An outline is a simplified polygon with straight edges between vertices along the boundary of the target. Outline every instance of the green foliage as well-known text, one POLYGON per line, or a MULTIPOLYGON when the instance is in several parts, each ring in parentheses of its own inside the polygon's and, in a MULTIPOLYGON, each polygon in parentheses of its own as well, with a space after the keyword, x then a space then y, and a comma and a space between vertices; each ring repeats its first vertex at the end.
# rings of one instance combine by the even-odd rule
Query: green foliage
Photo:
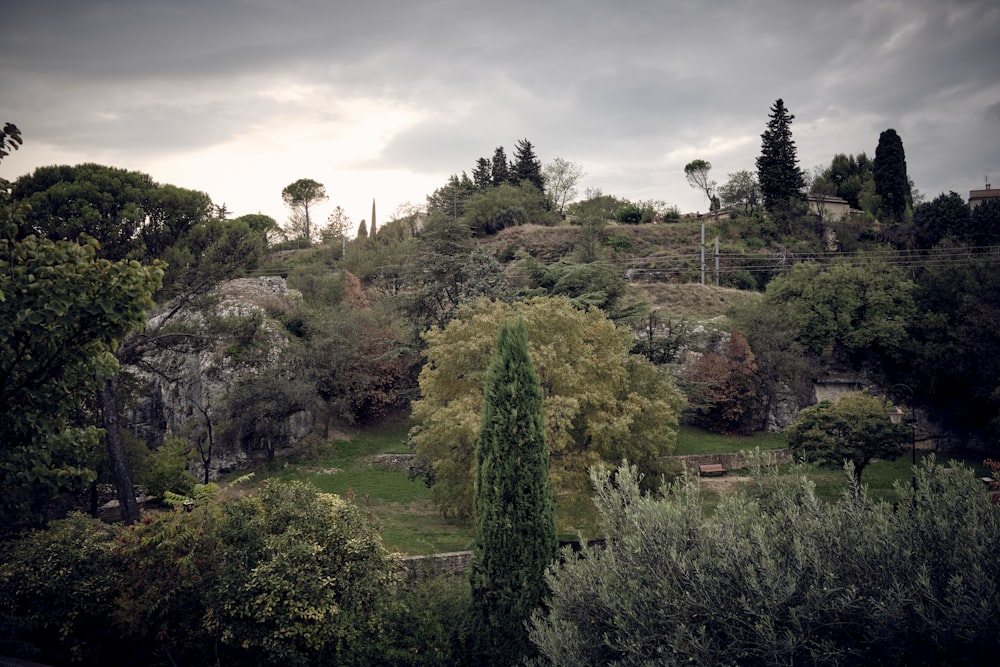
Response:
POLYGON ((332 663, 346 648, 378 636, 379 613, 384 606, 396 563, 382 545, 375 525, 351 502, 300 484, 269 484, 256 494, 223 503, 218 535, 220 560, 223 564, 218 588, 213 591, 211 615, 206 625, 244 661, 278 665, 306 665, 332 663))
POLYGON ((729 180, 719 188, 719 194, 722 206, 727 208, 732 207, 741 209, 744 214, 752 214, 759 206, 761 197, 760 188, 755 173, 748 171, 743 170, 729 174, 729 180))
POLYGON ((538 224, 555 224, 555 215, 548 210, 548 201, 541 190, 529 182, 522 182, 516 185, 507 183, 470 195, 465 204, 463 218, 474 235, 479 236, 487 236, 495 234, 505 228, 531 223, 538 224))
POLYGON ((829 265, 802 263, 795 265, 789 273, 774 279, 767 287, 762 307, 780 310, 798 341, 808 350, 817 355, 828 353, 835 359, 845 359, 856 365, 868 365, 878 369, 880 365, 899 356, 908 337, 906 327, 915 315, 913 296, 914 285, 899 268, 891 265, 877 255, 859 257, 854 263, 840 262, 829 265))
POLYGON ((862 209, 874 214, 874 209, 867 209, 863 203, 864 194, 867 188, 874 194, 874 165, 872 160, 863 152, 856 155, 851 155, 839 153, 834 156, 830 166, 823 170, 811 184, 810 192, 817 194, 825 194, 839 197, 845 199, 853 209, 862 209))
POLYGON ((526 181, 532 185, 540 192, 544 192, 545 185, 542 173, 542 166, 534 152, 534 147, 526 138, 516 141, 515 152, 511 167, 511 178, 513 183, 520 184, 526 181))
POLYGON ((786 205, 789 200, 802 198, 802 190, 805 186, 804 176, 798 165, 795 143, 792 138, 791 123, 794 117, 785 107, 782 99, 778 99, 772 106, 767 128, 762 135, 762 150, 756 161, 759 183, 764 205, 768 211, 773 212, 786 205))
POLYGON ((530 287, 543 289, 550 295, 570 298, 577 308, 586 308, 592 306, 599 308, 611 317, 615 316, 619 298, 625 293, 626 283, 617 267, 607 262, 576 263, 563 260, 547 265, 543 265, 532 259, 526 263, 530 287))
POLYGON ((897 223, 903 221, 905 213, 912 207, 912 198, 906 169, 905 154, 901 139, 894 129, 887 129, 880 134, 873 166, 875 193, 880 198, 880 205, 877 214, 884 220, 897 223))
POLYGON ((311 212, 311 208, 328 198, 325 188, 322 184, 312 179, 300 179, 284 187, 281 193, 282 201, 292 210, 288 232, 294 237, 301 238, 308 246, 318 234, 318 226, 313 224, 311 212))
POLYGON ((384 415, 387 410, 398 405, 415 380, 417 355, 409 343, 404 324, 394 313, 382 306, 366 307, 353 307, 346 305, 307 313, 304 330, 304 342, 296 365, 303 370, 303 374, 315 387, 317 395, 326 403, 328 417, 340 423, 368 423, 384 415))
POLYGON ((684 171, 687 182, 691 187, 704 193, 709 202, 709 208, 712 210, 717 210, 718 206, 714 204, 716 197, 717 183, 709 178, 709 174, 712 167, 711 163, 702 159, 697 159, 690 162, 684 167, 684 171))
POLYGON ((863 469, 874 459, 891 459, 899 457, 905 452, 903 445, 911 440, 910 425, 893 425, 889 419, 888 409, 881 398, 861 392, 856 392, 843 397, 835 403, 824 401, 799 411, 797 422, 787 430, 789 449, 795 459, 822 465, 840 467, 846 462, 852 462, 856 482, 860 485, 863 469))
POLYGON ((542 391, 528 352, 525 323, 509 320, 501 324, 487 374, 484 392, 484 405, 476 447, 475 488, 475 538, 470 575, 472 598, 471 615, 473 650, 476 662, 500 665, 520 663, 529 651, 525 625, 533 610, 541 604, 546 592, 543 574, 556 555, 557 546, 553 516, 553 498, 549 478, 549 460, 542 407, 542 391))
POLYGON ((592 193, 588 191, 588 197, 581 201, 570 204, 567 208, 567 214, 578 222, 586 219, 609 220, 615 219, 615 211, 625 202, 613 196, 599 193, 592 193))
POLYGON ((631 202, 627 202, 616 208, 614 215, 616 220, 623 224, 639 224, 643 222, 643 212, 639 205, 631 202))
POLYGON ((315 397, 315 386, 293 375, 293 369, 279 365, 266 369, 258 375, 243 380, 234 386, 227 398, 225 411, 228 417, 229 436, 250 452, 262 450, 266 453, 268 460, 273 460, 276 450, 289 444, 291 436, 289 419, 294 415, 311 407, 315 397))
POLYGON ((167 491, 185 494, 190 493, 196 481, 193 475, 188 472, 189 446, 186 440, 178 438, 169 438, 158 448, 148 453, 142 467, 136 468, 136 482, 147 490, 149 494, 162 499, 167 491))
POLYGON ((113 352, 128 332, 144 325, 146 309, 152 306, 151 294, 158 287, 163 271, 160 264, 145 267, 134 262, 97 259, 98 243, 92 239, 83 244, 27 237, 19 241, 0 238, 0 418, 0 484, 5 488, 0 513, 7 521, 30 513, 36 490, 50 496, 90 481, 94 474, 83 467, 87 449, 96 447, 98 434, 94 426, 86 426, 81 413, 85 400, 119 369, 113 352))
POLYGON ((13 657, 32 658, 60 664, 70 663, 99 664, 121 663, 116 654, 116 647, 126 648, 111 620, 115 617, 121 567, 113 545, 118 530, 86 515, 74 514, 63 520, 51 522, 46 530, 31 532, 14 541, 0 542, 0 598, 4 601, 0 616, 0 654, 13 657))
POLYGON ((348 664, 376 664, 394 667, 450 666, 463 663, 468 636, 468 619, 470 604, 470 590, 468 576, 450 574, 431 576, 418 572, 417 578, 397 586, 393 602, 388 608, 384 618, 385 635, 380 645, 374 646, 368 645, 352 648, 348 664))
POLYGON ((870 500, 865 493, 833 503, 821 502, 805 477, 779 477, 772 471, 755 473, 757 483, 721 500, 711 520, 704 515, 696 481, 683 480, 655 495, 642 495, 634 468, 595 472, 596 501, 606 526, 607 546, 565 558, 548 576, 552 592, 547 608, 535 614, 529 635, 544 657, 542 665, 609 664, 720 665, 811 664, 866 665, 990 663, 1000 647, 1000 569, 1000 516, 969 469, 945 469, 930 461, 917 471, 915 495, 907 483, 898 488, 901 498, 898 508, 870 500))
POLYGON ((684 400, 667 372, 630 353, 632 334, 627 330, 617 328, 598 309, 576 310, 567 299, 540 297, 511 305, 480 300, 461 307, 456 316, 444 329, 433 328, 425 334, 427 362, 420 374, 421 398, 413 404, 414 427, 409 436, 416 456, 415 465, 425 473, 435 502, 447 516, 469 517, 472 513, 473 451, 478 434, 486 370, 500 323, 513 316, 525 319, 532 361, 541 381, 552 477, 557 499, 564 493, 585 488, 585 470, 601 460, 616 461, 626 456, 649 470, 657 470, 659 457, 672 449, 677 419, 684 400))

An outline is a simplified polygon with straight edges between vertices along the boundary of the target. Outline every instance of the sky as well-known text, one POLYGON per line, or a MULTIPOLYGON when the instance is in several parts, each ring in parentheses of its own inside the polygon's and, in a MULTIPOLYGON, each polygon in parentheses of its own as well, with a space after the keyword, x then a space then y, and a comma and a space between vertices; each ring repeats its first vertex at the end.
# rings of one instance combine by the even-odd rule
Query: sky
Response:
POLYGON ((738 170, 754 170, 770 108, 779 97, 795 117, 791 127, 803 170, 829 165, 836 152, 874 156, 880 132, 893 127, 903 140, 909 174, 927 200, 952 189, 966 197, 989 179, 1000 188, 1000 3, 990 0, 491 0, 36 0, 6 5, 0 23, 0 122, 14 122, 22 131, 24 146, 0 164, 0 176, 10 180, 46 165, 92 162, 148 173, 155 181, 203 191, 233 214, 264 213, 283 223, 289 218, 280 190, 302 177, 323 183, 330 199, 315 210, 323 218, 340 205, 355 224, 369 217, 375 200, 379 225, 404 206, 424 204, 427 195, 502 146, 511 157, 518 139, 529 139, 543 165, 557 157, 579 164, 585 172, 579 186, 634 200, 661 200, 686 212, 707 210, 705 195, 687 185, 682 168, 693 159, 708 160, 720 185, 738 170))

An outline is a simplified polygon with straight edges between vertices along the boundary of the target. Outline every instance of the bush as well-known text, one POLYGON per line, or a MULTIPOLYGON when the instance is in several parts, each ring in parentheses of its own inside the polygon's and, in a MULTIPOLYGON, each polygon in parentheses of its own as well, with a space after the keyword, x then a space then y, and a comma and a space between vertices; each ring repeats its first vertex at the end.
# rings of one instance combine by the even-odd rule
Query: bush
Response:
POLYGON ((86 515, 74 514, 63 520, 52 522, 46 530, 33 531, 16 540, 0 544, 0 642, 0 655, 44 660, 55 663, 124 664, 119 658, 128 651, 111 621, 115 614, 121 565, 114 548, 116 529, 86 515))
POLYGON ((943 469, 931 457, 916 472, 916 493, 906 484, 896 486, 901 499, 897 507, 870 500, 863 492, 830 504, 820 501, 804 475, 783 476, 756 468, 753 487, 726 497, 710 520, 704 515, 697 482, 685 478, 654 496, 641 493, 635 471, 627 467, 592 474, 608 546, 570 557, 550 572, 550 604, 532 618, 531 638, 551 665, 608 664, 826 664, 851 665, 944 664, 993 664, 1000 645, 1000 516, 970 468, 943 469))

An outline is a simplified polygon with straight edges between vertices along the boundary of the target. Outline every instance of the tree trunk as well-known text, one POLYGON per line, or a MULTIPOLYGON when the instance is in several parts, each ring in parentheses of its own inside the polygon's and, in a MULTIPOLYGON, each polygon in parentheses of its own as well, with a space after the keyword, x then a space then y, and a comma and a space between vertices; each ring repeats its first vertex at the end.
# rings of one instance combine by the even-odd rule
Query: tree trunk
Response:
POLYGON ((119 417, 117 401, 117 381, 113 378, 105 381, 101 391, 101 403, 103 423, 108 450, 110 467, 119 503, 122 521, 127 525, 135 523, 139 520, 139 508, 125 454, 123 440, 119 426, 119 417))

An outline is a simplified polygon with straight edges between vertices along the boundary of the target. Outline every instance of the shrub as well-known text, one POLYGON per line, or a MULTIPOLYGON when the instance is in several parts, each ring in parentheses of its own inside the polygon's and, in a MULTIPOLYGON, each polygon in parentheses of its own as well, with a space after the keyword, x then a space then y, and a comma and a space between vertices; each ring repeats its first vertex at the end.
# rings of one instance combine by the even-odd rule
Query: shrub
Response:
POLYGON ((993 664, 1000 642, 1000 514, 969 468, 942 469, 931 457, 916 472, 916 492, 907 484, 897 485, 898 507, 870 500, 863 491, 834 503, 822 503, 804 475, 783 476, 757 467, 752 487, 726 497, 709 520, 703 513, 697 482, 685 478, 653 495, 642 494, 635 470, 628 467, 592 473, 598 506, 605 523, 607 546, 603 550, 586 549, 550 571, 551 599, 533 618, 530 636, 550 665, 604 664, 827 664, 850 665, 940 664, 993 664))

